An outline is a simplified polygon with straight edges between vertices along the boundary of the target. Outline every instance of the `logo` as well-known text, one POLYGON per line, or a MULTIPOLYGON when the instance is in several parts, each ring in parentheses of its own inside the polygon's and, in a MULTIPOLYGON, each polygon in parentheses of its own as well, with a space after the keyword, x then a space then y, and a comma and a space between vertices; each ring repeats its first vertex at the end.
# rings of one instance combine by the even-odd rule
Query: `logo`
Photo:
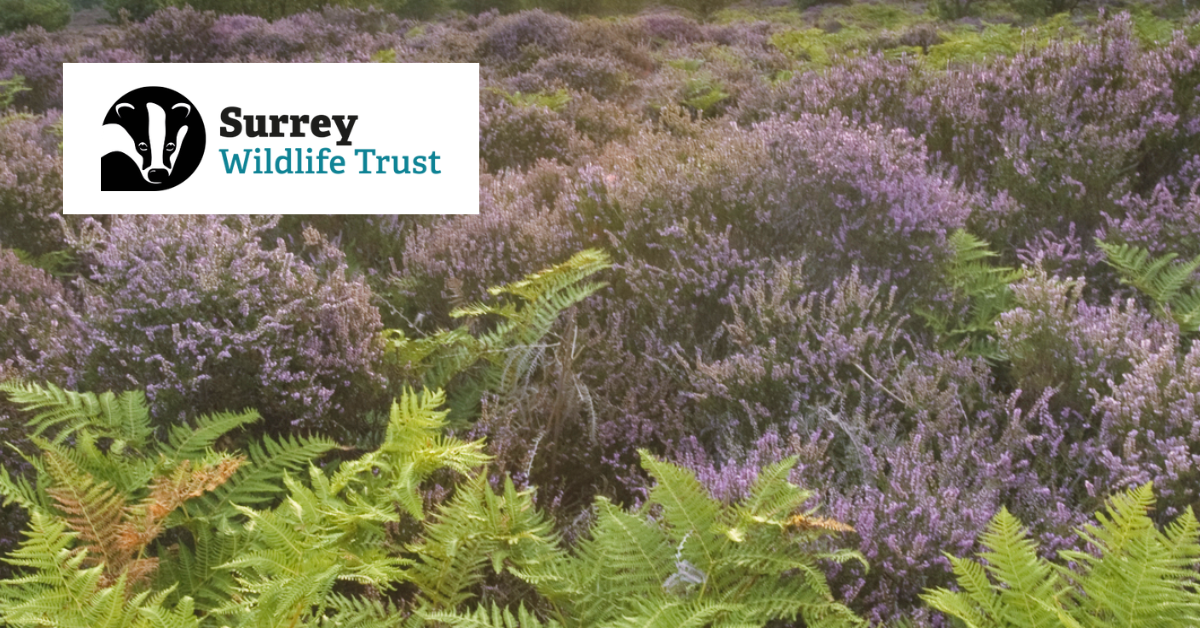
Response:
POLYGON ((474 214, 479 212, 479 64, 187 63, 63 63, 63 120, 72 120, 63 153, 63 214, 474 214), (312 85, 335 85, 336 89, 313 90, 312 85))
POLYGON ((128 92, 109 108, 103 122, 106 152, 101 160, 101 191, 158 191, 172 188, 184 182, 197 170, 205 151, 206 137, 203 121, 191 101, 178 92, 164 87, 148 86, 128 92))

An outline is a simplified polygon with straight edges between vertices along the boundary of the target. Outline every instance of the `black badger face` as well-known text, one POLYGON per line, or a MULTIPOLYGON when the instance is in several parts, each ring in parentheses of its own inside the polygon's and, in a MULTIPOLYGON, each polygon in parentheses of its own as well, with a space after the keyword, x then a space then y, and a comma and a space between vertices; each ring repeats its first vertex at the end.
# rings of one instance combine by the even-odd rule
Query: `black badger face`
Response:
POLYGON ((127 99, 115 104, 106 116, 104 124, 118 124, 128 133, 140 162, 141 175, 146 182, 156 185, 164 183, 170 175, 188 133, 190 120, 196 115, 190 102, 159 102, 143 98, 128 98, 143 90, 137 90, 127 95, 127 99))

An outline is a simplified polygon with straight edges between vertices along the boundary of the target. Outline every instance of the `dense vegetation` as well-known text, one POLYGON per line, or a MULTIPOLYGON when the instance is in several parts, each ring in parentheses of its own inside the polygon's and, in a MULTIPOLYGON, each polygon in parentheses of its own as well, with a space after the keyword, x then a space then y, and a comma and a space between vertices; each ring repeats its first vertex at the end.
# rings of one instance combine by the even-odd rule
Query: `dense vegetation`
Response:
POLYGON ((1 544, 25 582, 2 593, 0 613, 11 625, 32 625, 54 611, 62 624, 175 626, 392 625, 816 625, 823 622, 998 626, 1194 624, 1196 532, 1190 509, 1200 501, 1200 195, 1200 17, 1173 5, 1114 12, 1044 3, 936 3, 928 7, 874 4, 707 9, 597 19, 535 10, 442 13, 420 22, 396 8, 290 6, 257 15, 151 6, 146 20, 81 31, 28 28, 0 38, 0 379, 0 430, 20 451, 6 451, 1 544), (479 216, 61 217, 61 62, 480 62, 482 184, 479 216), (1155 595, 1131 607, 1119 587, 1144 585, 1155 595), (94 507, 106 524, 89 528, 79 517, 94 507), (1144 581, 1121 580, 1129 565, 1143 566, 1144 581), (965 558, 983 550, 987 569, 965 558))

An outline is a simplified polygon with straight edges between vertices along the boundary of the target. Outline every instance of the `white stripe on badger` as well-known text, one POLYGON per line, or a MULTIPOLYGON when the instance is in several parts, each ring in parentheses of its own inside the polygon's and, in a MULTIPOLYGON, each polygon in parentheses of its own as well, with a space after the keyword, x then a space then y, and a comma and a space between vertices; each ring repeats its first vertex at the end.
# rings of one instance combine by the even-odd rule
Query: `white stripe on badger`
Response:
POLYGON ((147 102, 149 146, 151 157, 150 165, 143 171, 143 175, 149 182, 148 171, 156 169, 168 170, 164 164, 163 158, 166 135, 166 113, 160 105, 147 102))

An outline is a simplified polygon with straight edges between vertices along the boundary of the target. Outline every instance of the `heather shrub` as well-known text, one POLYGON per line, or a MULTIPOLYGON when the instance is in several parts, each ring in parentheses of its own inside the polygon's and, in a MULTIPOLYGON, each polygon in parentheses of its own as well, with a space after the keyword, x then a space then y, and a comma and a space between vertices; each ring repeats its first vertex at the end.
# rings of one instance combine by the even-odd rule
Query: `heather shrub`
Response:
POLYGON ((58 382, 69 385, 77 380, 76 357, 91 343, 88 325, 63 287, 46 272, 21 262, 11 250, 0 248, 0 362, 15 374, 58 382))
POLYGON ((70 56, 73 47, 58 34, 52 35, 40 27, 35 27, 0 37, 0 80, 7 80, 19 76, 23 78, 24 91, 16 94, 12 104, 19 109, 28 109, 34 112, 43 112, 52 108, 61 108, 62 77, 60 64, 70 56))
POLYGON ((1196 196, 1194 186, 1183 201, 1173 193, 1165 182, 1161 182, 1146 196, 1129 194, 1117 202, 1119 209, 1105 216, 1101 239, 1140 247, 1157 256, 1175 252, 1200 250, 1200 196, 1196 196))
POLYGON ((619 94, 627 85, 629 77, 618 61, 606 56, 584 56, 572 53, 562 53, 541 59, 531 68, 530 72, 548 81, 558 82, 573 90, 586 91, 600 99, 609 99, 619 94))
POLYGON ((1200 451, 1194 435, 1194 417, 1197 410, 1196 393, 1200 388, 1200 353, 1194 344, 1190 350, 1181 351, 1176 338, 1168 338, 1168 342, 1146 348, 1120 381, 1114 383, 1110 392, 1097 400, 1091 429, 1096 436, 1073 449, 1087 464, 1086 493, 1091 502, 1114 491, 1125 490, 1151 480, 1160 486, 1155 516, 1161 523, 1184 512, 1200 498, 1196 481, 1200 474, 1200 451))
POLYGON ((499 172, 506 169, 522 170, 543 159, 571 163, 582 149, 585 141, 567 120, 551 109, 538 104, 514 104, 505 98, 491 106, 481 106, 480 119, 480 157, 486 164, 489 172, 499 172))
POLYGON ((527 51, 535 48, 542 55, 548 55, 563 51, 567 45, 575 28, 575 23, 563 16, 536 9, 498 18, 489 25, 483 35, 482 52, 493 57, 502 62, 513 62, 519 60, 527 51))
POLYGON ((698 139, 668 140, 648 137, 610 155, 595 172, 584 177, 589 189, 578 210, 584 232, 613 232, 632 255, 644 249, 647 236, 687 217, 714 235, 728 228, 736 249, 751 245, 749 257, 770 255, 807 256, 818 287, 858 266, 866 280, 882 280, 899 285, 907 297, 910 288, 927 291, 941 261, 949 252, 945 235, 965 223, 972 201, 941 175, 929 173, 926 154, 918 142, 901 131, 887 132, 877 127, 860 130, 839 114, 826 117, 805 116, 796 122, 771 122, 746 131, 715 129, 702 132, 698 139))
POLYGON ((24 29, 30 26, 37 26, 50 31, 58 30, 66 26, 70 22, 72 11, 70 3, 65 0, 3 0, 0 4, 0 34, 24 29))
POLYGON ((682 44, 702 41, 704 37, 704 31, 695 21, 684 16, 667 12, 656 12, 634 18, 629 21, 627 27, 636 42, 648 44, 665 45, 671 43, 682 44))
POLYGON ((189 6, 182 8, 169 7, 157 12, 153 11, 136 19, 145 19, 144 23, 130 26, 129 42, 144 52, 148 60, 164 62, 208 62, 218 60, 219 48, 215 45, 214 28, 218 18, 214 12, 196 10, 189 6))
POLYGON ((1001 315, 997 324, 998 348, 1008 359, 1014 386, 1035 397, 1053 390, 1052 408, 1085 417, 1098 396, 1106 394, 1134 365, 1158 347, 1174 345, 1177 332, 1174 327, 1157 321, 1144 309, 1131 302, 1115 301, 1107 306, 1093 306, 1081 300, 1085 280, 1056 278, 1035 267, 1029 277, 1012 285, 1015 307, 1001 315))
POLYGON ((654 70, 656 64, 648 49, 639 45, 629 34, 629 21, 617 21, 587 18, 576 23, 571 39, 568 43, 568 51, 584 56, 601 56, 612 57, 627 67, 632 74, 631 78, 642 76, 654 70))
POLYGON ((625 107, 612 101, 600 100, 588 93, 578 93, 563 107, 562 115, 573 121, 576 130, 598 150, 610 142, 618 142, 626 140, 637 133, 641 121, 625 107))
MULTIPOLYGON (((996 423, 981 396, 990 382, 984 364, 921 349, 888 363, 885 347, 872 359, 873 344, 850 332, 824 331, 830 347, 844 347, 843 368, 856 374, 851 377, 825 376, 824 365, 808 370, 799 350, 794 361, 756 361, 750 354, 734 355, 723 363, 722 391, 741 392, 776 381, 782 391, 790 384, 799 388, 786 407, 759 405, 756 394, 740 395, 738 417, 756 411, 773 420, 762 436, 727 440, 723 446, 705 451, 699 444, 683 451, 689 467, 698 465, 710 488, 734 496, 756 477, 759 467, 783 455, 798 455, 801 461, 793 475, 794 481, 823 486, 818 496, 827 510, 856 528, 854 541, 871 566, 869 573, 852 566, 832 568, 829 573, 835 590, 851 607, 872 621, 887 622, 908 618, 927 624, 928 616, 909 613, 924 587, 948 584, 947 546, 969 551, 978 532, 1008 494, 1025 494, 1039 512, 1050 504, 1040 500, 1021 461, 1009 454, 1013 443, 996 441, 996 423), (742 370, 735 373, 727 368, 741 359, 742 370), (850 366, 861 361, 863 370, 850 366)), ((759 356, 786 352, 791 345, 782 338, 773 338, 758 350, 759 356)), ((712 425, 722 426, 726 415, 717 414, 712 425)), ((818 360, 825 347, 814 343, 818 360)), ((784 319, 785 308, 771 312, 784 319)), ((778 329, 788 328, 780 319, 778 329)))
POLYGON ((444 322, 450 308, 484 298, 489 287, 518 280, 532 269, 546 268, 582 248, 560 209, 571 194, 568 169, 556 163, 542 161, 526 173, 506 172, 481 183, 480 212, 478 216, 444 216, 414 228, 404 252, 404 270, 409 277, 420 282, 411 289, 437 298, 420 300, 425 306, 438 308, 423 313, 444 322))
MULTIPOLYGON (((406 39, 406 44, 416 50, 415 60, 425 62, 479 62, 479 50, 483 34, 477 30, 463 31, 448 25, 435 23, 418 27, 414 36, 406 39)), ((481 76, 485 72, 481 65, 481 76)))
POLYGON ((257 406, 272 429, 294 426, 351 429, 380 387, 374 368, 380 353, 380 316, 363 281, 349 276, 341 253, 326 244, 314 230, 306 233, 307 254, 301 258, 279 244, 270 249, 259 240, 263 231, 274 226, 276 220, 213 216, 120 217, 83 251, 90 262, 85 310, 94 327, 94 349, 84 358, 88 367, 82 380, 96 386, 145 388, 157 421, 177 421, 187 413, 257 406))
POLYGON ((61 118, 56 112, 43 116, 0 114, 0 214, 5 217, 0 223, 0 246, 19 249, 33 255, 43 255, 64 248, 62 224, 62 157, 59 148, 60 136, 54 131, 61 118))
POLYGON ((144 22, 129 27, 128 42, 150 59, 170 62, 257 61, 352 61, 365 62, 377 51, 395 48, 401 38, 396 31, 404 31, 406 23, 377 9, 358 10, 333 6, 288 15, 272 22, 260 17, 244 15, 218 15, 212 11, 199 11, 188 6, 181 9, 169 8, 156 13, 144 22))

